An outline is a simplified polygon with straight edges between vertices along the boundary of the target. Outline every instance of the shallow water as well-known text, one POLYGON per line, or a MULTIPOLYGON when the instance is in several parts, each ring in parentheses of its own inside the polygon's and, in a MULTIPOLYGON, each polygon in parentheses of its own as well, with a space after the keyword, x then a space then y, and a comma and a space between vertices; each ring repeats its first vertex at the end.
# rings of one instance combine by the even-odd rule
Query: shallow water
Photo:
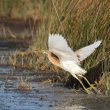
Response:
POLYGON ((30 80, 28 76, 29 81, 31 81, 32 85, 32 90, 31 92, 27 91, 28 92, 22 92, 18 90, 18 86, 19 82, 16 77, 17 76, 21 76, 25 77, 24 74, 17 72, 13 72, 12 74, 12 69, 13 68, 4 66, 5 67, 0 67, 0 72, 2 72, 0 76, 0 110, 100 110, 109 110, 110 108, 110 98, 100 95, 96 95, 94 94, 88 95, 80 91, 72 90, 73 89, 68 89, 64 87, 57 84, 43 83, 38 81, 37 78, 41 78, 44 76, 40 77, 36 77, 36 81, 34 76, 34 80, 32 80, 33 78, 30 74, 30 80))

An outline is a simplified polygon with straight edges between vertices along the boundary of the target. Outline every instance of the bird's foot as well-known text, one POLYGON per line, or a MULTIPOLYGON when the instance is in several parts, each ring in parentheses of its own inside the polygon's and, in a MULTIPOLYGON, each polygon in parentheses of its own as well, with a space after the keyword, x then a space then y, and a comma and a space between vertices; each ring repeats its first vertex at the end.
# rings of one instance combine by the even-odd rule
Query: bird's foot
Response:
POLYGON ((97 94, 101 94, 101 92, 96 88, 96 84, 91 84, 89 88, 87 89, 90 91, 95 91, 93 92, 97 94))
POLYGON ((94 90, 96 94, 96 89, 95 91, 96 87, 95 89, 95 84, 91 84, 89 88, 85 88, 86 93, 89 94, 93 94, 93 90, 94 90))
POLYGON ((88 94, 91 94, 93 92, 88 89, 90 88, 85 88, 85 92, 88 94))
POLYGON ((87 89, 92 90, 93 88, 93 91, 96 87, 95 88, 96 84, 90 84, 90 87, 87 89))

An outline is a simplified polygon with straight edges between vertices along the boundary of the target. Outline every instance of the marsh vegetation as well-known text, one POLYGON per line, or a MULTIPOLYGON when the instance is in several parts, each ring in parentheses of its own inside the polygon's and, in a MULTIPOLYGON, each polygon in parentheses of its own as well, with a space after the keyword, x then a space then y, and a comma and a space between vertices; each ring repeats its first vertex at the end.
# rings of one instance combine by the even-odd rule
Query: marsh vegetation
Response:
MULTIPOLYGON (((92 83, 96 84, 96 88, 102 93, 109 95, 110 93, 110 4, 109 0, 52 0, 1 0, 0 3, 0 42, 5 43, 7 48, 7 46, 11 45, 10 48, 18 46, 13 49, 11 54, 8 53, 7 64, 12 66, 16 70, 27 70, 35 73, 39 72, 46 73, 50 73, 57 78, 49 78, 53 82, 61 82, 65 83, 68 82, 70 86, 71 84, 76 83, 78 88, 77 81, 73 80, 69 73, 67 73, 59 68, 57 68, 50 63, 45 55, 37 52, 34 50, 48 49, 47 42, 49 33, 58 33, 63 35, 67 40, 70 46, 74 51, 80 48, 90 44, 98 40, 102 40, 102 44, 93 54, 82 63, 82 65, 88 72, 86 76, 90 81, 92 83)), ((26 82, 19 80, 21 85, 29 82, 26 82)), ((0 44, 2 48, 4 45, 0 44)), ((75 86, 72 84, 71 88, 75 86)))

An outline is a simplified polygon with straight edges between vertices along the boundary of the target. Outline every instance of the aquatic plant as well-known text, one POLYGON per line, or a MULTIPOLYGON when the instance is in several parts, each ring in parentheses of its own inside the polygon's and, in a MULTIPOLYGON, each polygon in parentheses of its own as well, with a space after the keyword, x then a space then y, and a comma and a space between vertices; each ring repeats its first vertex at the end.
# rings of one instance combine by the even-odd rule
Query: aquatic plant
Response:
POLYGON ((28 83, 27 78, 23 80, 22 76, 19 78, 18 76, 18 83, 19 81, 18 86, 18 90, 22 92, 31 91, 32 91, 32 86, 31 82, 29 82, 28 83))

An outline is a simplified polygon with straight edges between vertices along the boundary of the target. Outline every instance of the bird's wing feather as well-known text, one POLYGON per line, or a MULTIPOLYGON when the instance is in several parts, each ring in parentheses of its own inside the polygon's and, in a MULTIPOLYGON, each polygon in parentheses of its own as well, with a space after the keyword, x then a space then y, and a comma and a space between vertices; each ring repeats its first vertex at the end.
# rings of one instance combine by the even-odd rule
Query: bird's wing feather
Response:
POLYGON ((98 42, 95 42, 92 44, 88 46, 82 48, 76 51, 75 52, 77 56, 78 56, 80 61, 82 61, 93 53, 98 46, 99 48, 99 46, 101 43, 101 41, 96 41, 98 42))
POLYGON ((49 34, 48 44, 49 50, 50 51, 52 52, 60 58, 67 59, 72 59, 77 62, 78 62, 78 59, 76 55, 73 51, 68 45, 66 41, 61 35, 57 34, 49 34))

